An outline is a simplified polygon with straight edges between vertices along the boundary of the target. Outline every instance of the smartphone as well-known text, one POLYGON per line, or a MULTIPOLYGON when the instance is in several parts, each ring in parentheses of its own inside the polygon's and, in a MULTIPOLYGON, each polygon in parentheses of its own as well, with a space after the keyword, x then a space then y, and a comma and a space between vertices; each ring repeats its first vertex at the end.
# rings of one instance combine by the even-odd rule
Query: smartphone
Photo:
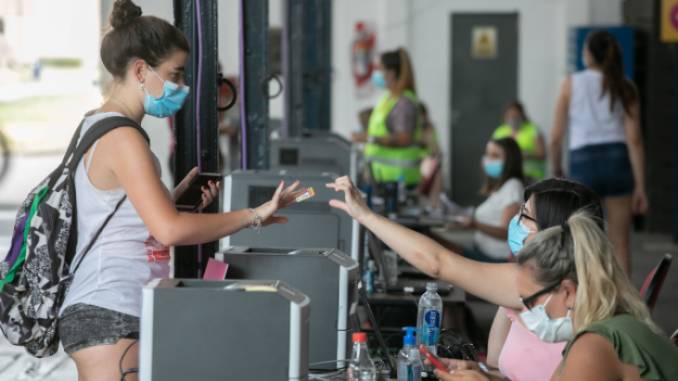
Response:
POLYGON ((202 187, 209 187, 209 183, 211 180, 215 184, 223 179, 223 175, 216 173, 200 173, 194 177, 188 187, 176 202, 177 209, 187 211, 194 211, 199 207, 202 201, 202 187))
POLYGON ((437 356, 433 355, 424 344, 420 344, 419 349, 420 353, 433 364, 434 367, 439 370, 444 372, 448 372, 449 370, 448 369, 437 356))

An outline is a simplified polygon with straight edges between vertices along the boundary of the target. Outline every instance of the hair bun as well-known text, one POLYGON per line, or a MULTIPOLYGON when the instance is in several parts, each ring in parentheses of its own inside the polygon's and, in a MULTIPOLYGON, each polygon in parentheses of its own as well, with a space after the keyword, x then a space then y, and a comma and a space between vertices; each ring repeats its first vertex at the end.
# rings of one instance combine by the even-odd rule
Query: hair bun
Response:
POLYGON ((116 0, 114 4, 112 12, 110 18, 110 23, 113 28, 120 28, 125 26, 131 23, 136 19, 142 15, 142 11, 140 7, 135 4, 130 0, 116 0))

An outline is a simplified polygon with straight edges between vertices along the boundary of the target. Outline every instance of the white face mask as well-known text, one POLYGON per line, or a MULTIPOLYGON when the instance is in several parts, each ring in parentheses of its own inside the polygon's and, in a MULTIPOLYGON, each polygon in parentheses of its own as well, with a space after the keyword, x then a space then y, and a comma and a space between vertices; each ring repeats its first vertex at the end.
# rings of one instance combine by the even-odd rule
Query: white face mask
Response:
POLYGON ((570 341, 573 337, 573 325, 569 310, 568 309, 567 316, 555 319, 551 319, 546 312, 545 308, 550 300, 552 295, 550 295, 544 304, 535 306, 532 309, 522 312, 520 316, 526 328, 535 334, 542 341, 552 343, 570 341))

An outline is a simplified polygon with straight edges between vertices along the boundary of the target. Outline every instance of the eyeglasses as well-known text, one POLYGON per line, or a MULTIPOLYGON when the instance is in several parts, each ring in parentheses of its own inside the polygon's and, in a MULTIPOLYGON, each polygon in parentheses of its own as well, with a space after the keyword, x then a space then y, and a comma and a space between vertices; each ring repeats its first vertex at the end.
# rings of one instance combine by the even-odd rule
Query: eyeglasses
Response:
POLYGON ((521 222, 523 218, 525 218, 535 223, 537 223, 536 219, 532 217, 525 213, 526 211, 526 203, 523 203, 521 206, 519 213, 518 223, 520 223, 521 222))
POLYGON ((560 285, 560 281, 558 282, 546 287, 539 291, 525 298, 520 298, 523 304, 529 311, 533 308, 536 301, 539 297, 552 291, 560 285))

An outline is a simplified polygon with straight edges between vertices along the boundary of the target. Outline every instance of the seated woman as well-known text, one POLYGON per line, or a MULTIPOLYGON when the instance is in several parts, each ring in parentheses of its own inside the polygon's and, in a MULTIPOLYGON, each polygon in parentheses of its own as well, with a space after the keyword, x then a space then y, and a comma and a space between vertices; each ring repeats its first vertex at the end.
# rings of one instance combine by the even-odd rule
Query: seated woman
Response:
MULTIPOLYGON (((348 178, 344 177, 327 186, 345 193, 345 202, 334 200, 330 205, 344 210, 374 233, 407 261, 430 276, 449 282, 487 301, 516 310, 521 308, 515 283, 518 267, 512 263, 497 264, 483 263, 466 259, 452 251, 448 250, 429 238, 375 214, 368 209, 358 192, 348 178)), ((540 230, 563 223, 575 211, 584 207, 602 220, 602 208, 597 195, 581 184, 562 179, 549 179, 530 186, 525 190, 524 203, 519 214, 512 219, 508 235, 512 250, 516 252, 540 230)), ((503 372, 507 372, 512 380, 543 380, 551 375, 560 361, 563 345, 542 343, 532 333, 525 334, 525 327, 506 320, 506 331, 516 331, 502 337, 497 352, 502 351, 499 366, 503 372), (516 359, 533 359, 529 369, 524 369, 516 359), (507 345, 500 349, 505 338, 507 345)), ((496 368, 497 360, 491 364, 488 357, 488 363, 496 368)), ((502 312, 497 315, 505 318, 506 314, 502 312)))
POLYGON ((522 196, 524 191, 521 152, 516 142, 511 137, 489 141, 486 146, 486 150, 482 160, 482 166, 486 180, 480 192, 488 198, 475 209, 470 217, 463 217, 459 219, 459 225, 464 228, 475 230, 473 241, 473 247, 463 249, 463 255, 469 258, 484 262, 507 262, 511 256, 506 242, 508 225, 512 217, 518 213, 522 200, 522 196))
MULTIPOLYGON (((597 222, 585 213, 576 213, 563 225, 543 230, 523 249, 518 257, 519 272, 516 284, 524 307, 520 317, 527 327, 544 342, 567 342, 560 365, 550 379, 559 381, 578 380, 678 380, 678 350, 653 322, 646 306, 613 254, 611 244, 597 222)), ((491 379, 477 370, 453 370, 451 374, 435 372, 441 380, 491 379)))
POLYGON ((523 156, 523 169, 529 183, 542 180, 545 176, 545 161, 546 153, 544 139, 538 127, 533 123, 529 119, 522 103, 518 101, 513 101, 506 106, 504 114, 504 122, 493 132, 492 139, 498 139, 506 137, 513 137, 517 142, 521 149, 523 156))

